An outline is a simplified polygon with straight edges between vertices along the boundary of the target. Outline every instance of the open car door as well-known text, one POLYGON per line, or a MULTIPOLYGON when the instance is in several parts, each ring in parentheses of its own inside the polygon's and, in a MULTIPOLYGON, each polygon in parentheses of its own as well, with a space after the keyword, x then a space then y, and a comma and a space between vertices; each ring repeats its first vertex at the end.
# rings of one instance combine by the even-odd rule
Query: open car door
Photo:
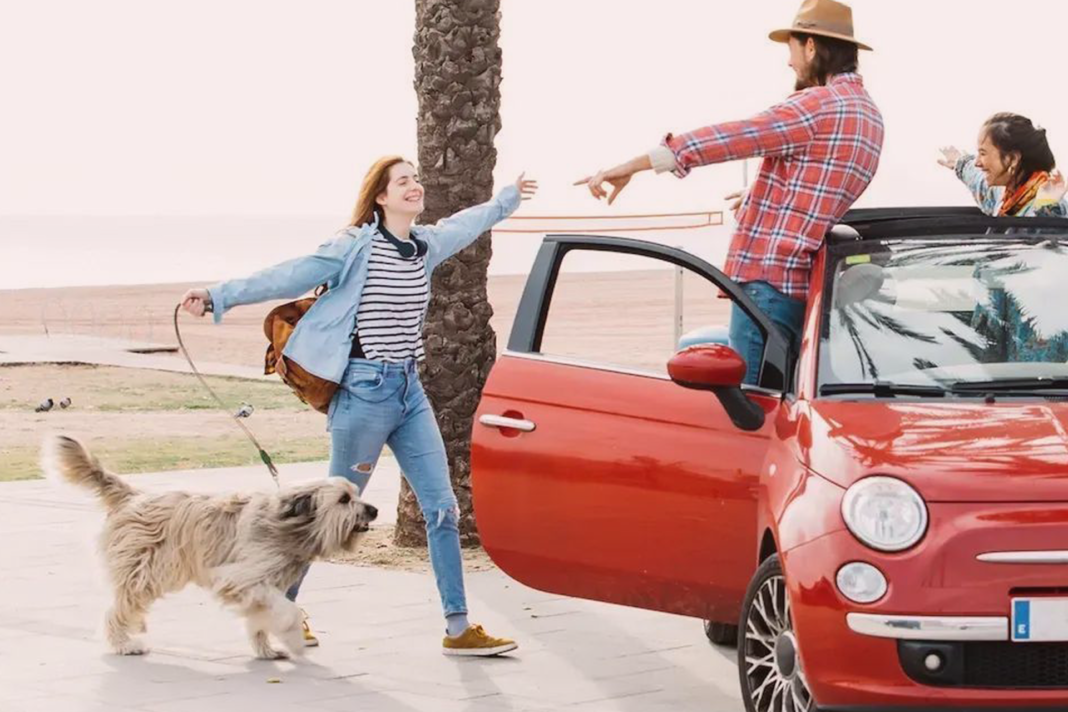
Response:
POLYGON ((523 293, 508 347, 491 372, 477 412, 472 441, 472 471, 475 511, 483 544, 495 562, 511 576, 532 587, 561 594, 735 623, 758 555, 756 505, 759 476, 789 371, 787 342, 732 281, 707 263, 683 251, 641 241, 607 237, 551 236, 545 239, 523 293), (667 267, 682 267, 714 290, 723 290, 755 319, 765 333, 766 347, 760 387, 743 386, 744 394, 770 416, 755 430, 737 428, 713 394, 676 385, 662 370, 619 367, 608 352, 602 360, 580 360, 542 352, 542 337, 555 319, 568 319, 567 311, 551 309, 564 260, 592 251, 642 256, 667 267))

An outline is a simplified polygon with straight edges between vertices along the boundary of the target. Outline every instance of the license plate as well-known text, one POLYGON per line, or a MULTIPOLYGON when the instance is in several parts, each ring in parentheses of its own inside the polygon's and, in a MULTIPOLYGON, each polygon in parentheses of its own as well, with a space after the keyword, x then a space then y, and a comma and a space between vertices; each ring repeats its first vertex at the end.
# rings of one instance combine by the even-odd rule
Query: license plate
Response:
POLYGON ((1037 597, 1039 598, 1012 598, 1012 618, 1011 639, 1015 642, 1035 642, 1068 641, 1068 598, 1037 597))

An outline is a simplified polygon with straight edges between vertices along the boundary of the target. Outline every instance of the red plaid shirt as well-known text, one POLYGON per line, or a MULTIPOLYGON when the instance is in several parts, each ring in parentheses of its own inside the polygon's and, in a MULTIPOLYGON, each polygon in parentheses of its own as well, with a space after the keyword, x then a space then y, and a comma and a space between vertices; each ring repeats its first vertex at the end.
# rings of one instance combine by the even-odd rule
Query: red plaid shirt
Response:
POLYGON ((739 282, 764 280, 791 297, 806 298, 813 254, 820 248, 826 231, 837 223, 868 186, 877 169, 884 133, 882 116, 856 73, 832 76, 827 85, 796 92, 784 102, 749 120, 719 124, 665 139, 664 144, 675 155, 675 173, 683 178, 693 167, 764 155, 761 169, 739 214, 725 265, 726 275, 739 282))

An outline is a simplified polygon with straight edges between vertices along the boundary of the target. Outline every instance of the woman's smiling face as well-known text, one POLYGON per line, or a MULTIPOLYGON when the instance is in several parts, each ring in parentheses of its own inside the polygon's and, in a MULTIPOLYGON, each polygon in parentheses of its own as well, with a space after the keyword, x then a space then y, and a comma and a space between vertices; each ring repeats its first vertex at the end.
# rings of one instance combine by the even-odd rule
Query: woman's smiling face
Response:
POLYGON ((424 202, 424 189, 413 166, 405 161, 391 166, 389 173, 389 181, 384 192, 376 198, 376 202, 382 207, 385 212, 414 217, 422 213, 425 207, 424 202))

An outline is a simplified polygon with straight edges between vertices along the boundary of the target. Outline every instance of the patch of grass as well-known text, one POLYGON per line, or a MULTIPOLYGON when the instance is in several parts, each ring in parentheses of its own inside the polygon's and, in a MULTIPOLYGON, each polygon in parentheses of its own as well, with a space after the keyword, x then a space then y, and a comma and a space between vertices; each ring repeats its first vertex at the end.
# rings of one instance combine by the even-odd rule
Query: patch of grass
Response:
MULTIPOLYGON (((119 474, 254 465, 262 462, 250 443, 238 434, 237 436, 157 439, 108 440, 88 443, 92 450, 109 469, 119 474)), ((281 440, 272 444, 268 451, 276 464, 324 460, 329 458, 329 439, 321 437, 281 440)), ((36 447, 0 448, 0 481, 35 479, 41 476, 39 463, 40 453, 36 447)))

